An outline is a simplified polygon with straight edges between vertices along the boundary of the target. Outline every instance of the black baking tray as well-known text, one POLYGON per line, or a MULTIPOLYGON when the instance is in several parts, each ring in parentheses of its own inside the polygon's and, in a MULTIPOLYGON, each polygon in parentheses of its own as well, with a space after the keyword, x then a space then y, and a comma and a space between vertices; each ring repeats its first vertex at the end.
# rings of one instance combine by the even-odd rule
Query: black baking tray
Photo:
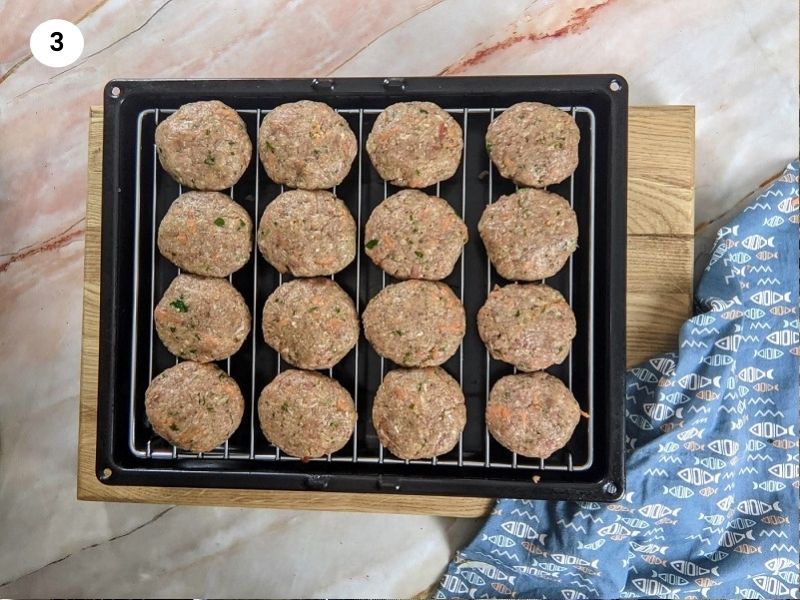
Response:
MULTIPOLYGON (((624 397, 626 272, 627 82, 618 75, 571 76, 195 80, 113 80, 104 89, 102 238, 97 460, 96 474, 105 484, 396 493, 609 501, 620 498, 624 489, 624 397), (277 355, 260 337, 260 313, 267 295, 278 285, 278 274, 257 252, 231 280, 247 301, 254 316, 254 331, 234 358, 218 363, 238 381, 247 402, 242 424, 224 448, 202 456, 175 451, 151 431, 144 415, 143 396, 150 378, 176 362, 153 333, 150 311, 178 270, 154 250, 154 228, 178 193, 178 186, 157 164, 152 143, 156 121, 184 103, 215 98, 242 112, 254 145, 253 162, 231 194, 257 220, 266 205, 281 189, 268 179, 254 152, 258 119, 280 103, 306 99, 318 100, 340 110, 360 139, 359 155, 350 174, 336 191, 359 220, 360 234, 372 208, 396 188, 384 185, 362 148, 377 112, 394 102, 427 99, 449 110, 465 130, 466 151, 458 172, 437 191, 466 219, 471 239, 448 282, 464 301, 469 326, 461 351, 443 366, 463 384, 469 418, 459 448, 435 461, 399 461, 380 448, 370 418, 372 398, 390 361, 382 362, 362 336, 357 347, 331 373, 358 398, 359 420, 354 440, 330 458, 306 462, 280 457, 259 431, 253 400, 278 371, 277 355), (544 462, 515 456, 486 435, 483 414, 488 386, 513 369, 508 365, 489 359, 476 331, 475 316, 491 285, 505 283, 490 267, 475 227, 486 203, 515 188, 491 166, 482 141, 487 124, 504 108, 521 101, 538 101, 573 110, 581 131, 580 164, 573 178, 549 189, 572 199, 580 223, 579 247, 569 267, 546 281, 570 298, 579 324, 570 360, 548 370, 570 384, 588 419, 583 419, 567 447, 544 462)), ((360 309, 390 280, 364 254, 361 238, 360 259, 335 278, 356 300, 360 309)))

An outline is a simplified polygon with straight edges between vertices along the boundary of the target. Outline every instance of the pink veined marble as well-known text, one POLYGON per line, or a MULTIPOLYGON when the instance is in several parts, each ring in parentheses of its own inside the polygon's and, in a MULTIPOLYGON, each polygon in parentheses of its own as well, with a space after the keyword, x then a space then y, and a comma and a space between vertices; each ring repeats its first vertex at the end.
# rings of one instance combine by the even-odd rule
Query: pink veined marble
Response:
POLYGON ((254 511, 77 503, 74 497, 83 245, 89 106, 101 103, 104 83, 115 77, 185 78, 238 77, 535 74, 617 72, 628 78, 631 104, 693 104, 697 106, 697 224, 715 220, 797 155, 798 19, 796 2, 604 0, 244 0, 140 0, 4 0, 0 41, 0 514, 0 596, 141 595, 401 596, 417 593, 435 581, 456 548, 469 538, 476 522, 424 517, 254 511), (28 37, 38 22, 61 17, 78 23, 86 42, 83 56, 71 67, 50 70, 29 57, 28 37))
POLYGON ((94 9, 104 3, 94 0, 44 0, 36 2, 6 2, 3 8, 4 34, 0 40, 0 81, 6 78, 14 67, 25 61, 30 54, 28 42, 32 30, 42 21, 48 19, 64 19, 77 24, 89 16, 94 9))

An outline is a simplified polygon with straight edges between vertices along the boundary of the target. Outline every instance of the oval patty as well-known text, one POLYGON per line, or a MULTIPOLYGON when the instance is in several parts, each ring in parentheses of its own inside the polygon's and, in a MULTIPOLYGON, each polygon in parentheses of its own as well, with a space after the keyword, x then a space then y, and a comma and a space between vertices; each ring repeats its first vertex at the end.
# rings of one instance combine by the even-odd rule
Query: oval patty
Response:
POLYGON ((180 448, 193 452, 209 452, 227 440, 239 426, 244 412, 244 400, 236 381, 215 365, 185 361, 167 369, 154 378, 145 392, 145 408, 148 419, 155 432, 170 443, 180 448))
POLYGON ((458 383, 439 366, 419 369, 396 369, 386 374, 376 394, 372 413, 373 423, 382 444, 394 455, 403 459, 414 459, 431 458, 448 452, 455 447, 466 424, 466 407, 463 393, 458 383))
POLYGON ((283 104, 277 107, 264 118, 259 133, 259 156, 269 177, 275 182, 293 187, 312 190, 331 188, 341 183, 349 172, 357 151, 356 138, 346 121, 329 106, 323 103, 305 100, 283 104))
POLYGON ((268 298, 264 306, 262 317, 262 329, 266 343, 280 353, 281 357, 294 366, 305 369, 328 369, 338 363, 357 343, 359 335, 359 322, 353 301, 350 297, 337 283, 326 278, 294 279, 278 287, 268 298))
POLYGON ((171 353, 182 358, 199 362, 207 362, 225 359, 239 350, 250 331, 251 319, 249 309, 240 293, 225 279, 203 277, 182 273, 176 277, 167 289, 154 311, 154 320, 157 333, 162 342, 171 353))
POLYGON ((401 279, 415 279, 438 280, 447 277, 452 271, 468 238, 467 227, 449 204, 441 198, 428 195, 416 190, 402 190, 386 199, 374 209, 365 227, 365 251, 375 264, 394 277, 401 279))
POLYGON ((572 340, 576 333, 576 322, 572 310, 559 292, 543 284, 512 284, 504 287, 495 287, 478 313, 477 321, 479 334, 493 357, 511 364, 523 371, 537 371, 562 362, 568 356, 572 340))
POLYGON ((561 182, 574 172, 578 164, 578 147, 580 139, 580 130, 570 114, 550 105, 533 102, 522 102, 509 107, 489 125, 485 139, 487 152, 501 175, 523 186, 542 187, 561 182))
POLYGON ((556 274, 563 266, 577 247, 578 239, 578 228, 576 215, 566 200, 558 195, 541 190, 523 188, 513 194, 500 197, 498 201, 488 206, 484 211, 478 225, 478 230, 491 261, 498 273, 507 280, 538 281, 556 274))
POLYGON ((436 366, 442 364, 457 352, 466 330, 465 311, 459 299, 446 284, 439 282, 410 280, 388 286, 371 299, 363 314, 365 336, 378 354, 402 366, 413 367, 436 366))
POLYGON ((241 177, 250 163, 252 152, 252 145, 244 122, 234 109, 216 100, 185 104, 158 125, 154 134, 159 160, 162 166, 179 183, 192 189, 219 191, 233 186, 241 177))
POLYGON ((580 419, 580 407, 568 388, 557 378, 544 372, 509 375, 497 381, 491 391, 485 414, 487 426, 492 436, 506 448, 524 456, 536 458, 548 458, 554 452, 567 444, 580 419))
POLYGON ((288 454, 301 458, 316 458, 335 452, 343 447, 350 439, 357 418, 353 401, 349 393, 335 380, 316 372, 290 369, 281 373, 265 387, 259 398, 258 407, 259 419, 263 433, 272 443, 288 454))
POLYGON ((430 102, 405 102, 391 105, 379 114, 366 142, 366 148, 372 163, 382 178, 399 187, 423 188, 453 177, 460 163, 463 146, 463 133, 460 126, 453 117, 437 105, 430 102))
POLYGON ((345 268, 355 258, 357 229, 355 221, 343 201, 326 191, 291 190, 279 195, 266 208, 259 223, 258 240, 259 249, 266 260, 282 273, 289 272, 298 277, 309 277, 335 274, 345 268))
POLYGON ((181 269, 199 275, 215 277, 226 277, 246 264, 251 254, 253 225, 249 215, 245 209, 229 197, 218 192, 192 192, 183 193, 173 202, 159 225, 157 241, 160 253, 181 269))

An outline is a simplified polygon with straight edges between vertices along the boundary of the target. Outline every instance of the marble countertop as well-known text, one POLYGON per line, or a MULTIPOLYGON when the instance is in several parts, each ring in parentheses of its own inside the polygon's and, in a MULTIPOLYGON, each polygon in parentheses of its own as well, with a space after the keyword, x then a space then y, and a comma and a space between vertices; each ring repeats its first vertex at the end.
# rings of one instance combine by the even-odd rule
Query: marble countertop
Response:
POLYGON ((77 501, 75 480, 88 114, 90 105, 100 104, 104 82, 117 77, 227 77, 535 74, 617 72, 629 81, 631 104, 692 104, 697 106, 697 197, 698 253, 701 257, 715 226, 754 189, 798 154, 798 18, 796 1, 596 0, 318 0, 146 1, 102 0, 5 0, 0 48, 0 485, 0 597, 37 596, 408 596, 427 588, 440 574, 455 549, 471 538, 478 521, 414 516, 101 504, 77 501), (79 25, 86 41, 83 56, 72 66, 56 70, 40 65, 29 55, 28 38, 35 25, 49 18, 65 18, 79 25))

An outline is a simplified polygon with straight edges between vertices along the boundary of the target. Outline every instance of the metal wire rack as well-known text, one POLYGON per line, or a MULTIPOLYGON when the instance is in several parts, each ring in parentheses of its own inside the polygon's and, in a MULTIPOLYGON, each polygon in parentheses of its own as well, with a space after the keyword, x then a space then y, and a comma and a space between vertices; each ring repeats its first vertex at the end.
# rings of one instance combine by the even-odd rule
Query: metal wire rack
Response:
MULTIPOLYGON (((337 453, 311 461, 373 465, 422 465, 542 471, 585 471, 594 462, 594 260, 596 123, 594 111, 584 106, 561 106, 573 115, 581 130, 581 162, 576 174, 552 189, 568 198, 572 206, 580 198, 580 249, 560 274, 547 281, 565 295, 577 316, 579 332, 566 363, 551 370, 571 388, 587 417, 579 426, 567 448, 548 459, 528 459, 506 450, 493 440, 484 424, 482 410, 494 382, 512 369, 492 359, 485 349, 479 357, 475 339, 467 351, 464 343, 445 367, 464 388, 466 372, 471 375, 468 397, 468 425, 454 451, 432 460, 402 460, 394 457, 379 444, 370 423, 372 392, 387 370, 388 362, 376 355, 362 337, 345 363, 330 370, 330 375, 348 381, 359 417, 350 443, 337 453), (586 288, 579 306, 575 304, 575 287, 586 288), (465 353, 471 357, 465 372, 465 353), (579 268, 584 277, 576 283, 579 268), (475 381, 482 383, 476 392, 475 381)), ((193 454, 177 449, 154 434, 144 414, 144 388, 154 375, 178 360, 167 356, 154 331, 153 310, 164 285, 179 271, 159 254, 155 243, 159 217, 183 190, 159 165, 153 138, 154 127, 174 109, 150 108, 138 113, 136 158, 132 342, 130 368, 133 382, 129 399, 128 447, 136 458, 226 461, 232 459, 276 463, 297 461, 266 441, 258 425, 256 404, 264 383, 284 368, 279 355, 265 345, 258 326, 264 298, 285 279, 260 257, 255 238, 250 263, 228 279, 243 292, 252 312, 252 332, 241 351, 219 365, 236 378, 248 404, 240 429, 220 447, 209 453, 193 454), (264 286, 264 270, 272 271, 271 285, 264 286), (264 356, 275 362, 267 366, 264 356)), ((362 229, 371 207, 392 193, 392 187, 380 181, 363 149, 370 126, 382 108, 338 108, 358 137, 358 155, 339 195, 349 206, 358 224, 357 258, 346 272, 330 277, 354 289, 356 308, 359 314, 372 294, 387 285, 387 277, 363 254, 362 229)), ((505 109, 501 107, 473 108, 446 108, 461 124, 464 136, 462 163, 455 177, 426 191, 445 198, 468 223, 476 221, 485 206, 516 187, 499 177, 485 153, 470 146, 483 137, 487 124, 505 109), (483 197, 475 196, 476 184, 483 197)), ((472 228, 470 240, 448 281, 465 302, 465 293, 479 300, 471 302, 479 306, 499 280, 472 228)), ((268 181, 255 154, 246 175, 228 193, 251 212, 256 229, 266 203, 284 189, 268 181)), ((270 109, 238 109, 253 136, 270 109)))

